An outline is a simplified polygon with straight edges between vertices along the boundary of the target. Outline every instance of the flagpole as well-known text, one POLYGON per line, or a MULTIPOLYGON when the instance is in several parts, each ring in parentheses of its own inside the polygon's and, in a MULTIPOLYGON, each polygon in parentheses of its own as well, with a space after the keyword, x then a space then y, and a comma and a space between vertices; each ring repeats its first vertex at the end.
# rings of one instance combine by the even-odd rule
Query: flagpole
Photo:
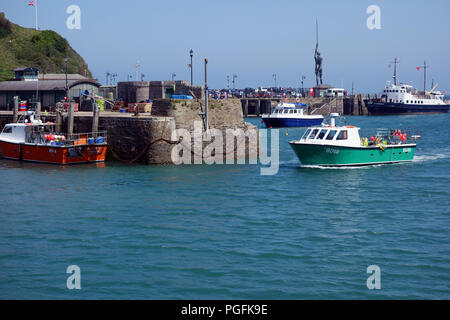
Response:
POLYGON ((35 15, 36 27, 36 31, 38 31, 38 11, 37 13, 38 8, 37 10, 38 4, 38 0, 35 0, 35 15))

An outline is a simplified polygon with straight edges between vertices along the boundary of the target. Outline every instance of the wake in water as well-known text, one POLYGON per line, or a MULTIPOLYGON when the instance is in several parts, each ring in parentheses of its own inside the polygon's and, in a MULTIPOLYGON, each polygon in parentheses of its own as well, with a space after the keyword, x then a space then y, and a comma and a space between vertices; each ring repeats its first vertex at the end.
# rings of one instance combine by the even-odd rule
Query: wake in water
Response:
POLYGON ((437 154, 433 155, 424 155, 414 156, 413 162, 423 162, 434 161, 442 159, 445 159, 450 157, 450 154, 437 154))

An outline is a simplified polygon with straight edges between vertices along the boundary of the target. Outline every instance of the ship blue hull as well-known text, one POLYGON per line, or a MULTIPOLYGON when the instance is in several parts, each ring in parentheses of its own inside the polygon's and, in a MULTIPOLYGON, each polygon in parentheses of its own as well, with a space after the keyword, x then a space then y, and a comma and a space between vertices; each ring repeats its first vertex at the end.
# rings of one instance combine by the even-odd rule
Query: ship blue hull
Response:
POLYGON ((422 114, 443 113, 447 113, 450 107, 450 105, 413 105, 397 103, 386 103, 375 101, 365 100, 366 106, 370 115, 383 115, 406 114, 422 114))
POLYGON ((315 119, 304 119, 282 118, 263 118, 266 127, 270 128, 295 127, 302 127, 317 126, 322 124, 323 120, 323 118, 315 119))

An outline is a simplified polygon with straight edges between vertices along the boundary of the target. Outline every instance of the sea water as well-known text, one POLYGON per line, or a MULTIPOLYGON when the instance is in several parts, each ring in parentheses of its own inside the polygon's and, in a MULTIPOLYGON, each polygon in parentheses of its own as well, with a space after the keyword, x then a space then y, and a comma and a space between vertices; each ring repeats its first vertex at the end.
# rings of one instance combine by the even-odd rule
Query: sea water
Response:
MULTIPOLYGON (((278 175, 262 176, 259 165, 214 165, 148 166, 109 162, 102 166, 90 165, 60 166, 0 160, 0 299, 391 299, 450 299, 450 114, 419 116, 347 117, 347 123, 365 128, 412 128, 420 130, 421 136, 413 163, 340 169, 303 168, 287 142, 300 137, 304 129, 280 129, 280 158, 278 175), (72 274, 66 273, 68 266, 79 266, 80 289, 68 289, 67 281, 72 274), (367 282, 373 274, 366 269, 374 265, 378 267, 380 289, 369 290, 367 282)), ((262 127, 258 119, 246 119, 262 127)))

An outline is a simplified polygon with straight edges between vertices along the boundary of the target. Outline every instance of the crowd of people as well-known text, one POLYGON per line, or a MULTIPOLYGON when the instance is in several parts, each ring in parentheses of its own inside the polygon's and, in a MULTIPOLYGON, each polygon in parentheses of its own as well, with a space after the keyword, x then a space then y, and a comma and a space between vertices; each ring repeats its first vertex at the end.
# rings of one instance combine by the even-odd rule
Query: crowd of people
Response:
POLYGON ((243 98, 293 98, 302 97, 306 96, 306 91, 301 89, 287 88, 247 88, 243 89, 213 89, 209 90, 209 97, 213 99, 243 98))

